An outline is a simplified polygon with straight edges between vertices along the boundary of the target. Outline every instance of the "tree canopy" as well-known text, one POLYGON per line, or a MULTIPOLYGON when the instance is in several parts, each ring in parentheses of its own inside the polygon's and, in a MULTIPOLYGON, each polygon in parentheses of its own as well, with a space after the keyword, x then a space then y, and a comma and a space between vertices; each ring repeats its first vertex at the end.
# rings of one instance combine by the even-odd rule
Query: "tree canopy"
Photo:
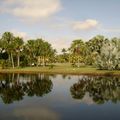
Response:
POLYGON ((54 63, 66 63, 70 62, 73 67, 78 67, 78 68, 82 65, 88 65, 95 66, 99 69, 114 70, 119 70, 120 68, 120 39, 115 37, 116 38, 109 39, 101 35, 98 35, 87 41, 86 40, 78 39, 72 41, 71 45, 67 48, 63 48, 59 54, 56 54, 57 52, 48 41, 44 40, 41 38, 27 40, 27 42, 24 42, 24 39, 19 37, 15 37, 12 32, 5 32, 0 39, 0 60, 2 67, 2 68, 13 67, 35 66, 44 66, 51 65, 54 63))

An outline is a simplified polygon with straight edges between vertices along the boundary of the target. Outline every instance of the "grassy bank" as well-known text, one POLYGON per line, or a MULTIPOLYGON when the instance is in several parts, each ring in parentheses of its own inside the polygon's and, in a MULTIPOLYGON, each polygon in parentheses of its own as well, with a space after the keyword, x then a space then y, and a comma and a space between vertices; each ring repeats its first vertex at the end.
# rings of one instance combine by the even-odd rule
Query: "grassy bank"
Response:
POLYGON ((0 73, 14 73, 12 72, 17 73, 45 73, 60 74, 74 74, 89 75, 120 75, 120 71, 114 71, 102 70, 98 70, 95 68, 88 66, 86 66, 78 68, 74 68, 72 67, 68 64, 59 64, 55 65, 53 68, 47 67, 33 67, 17 68, 13 68, 15 69, 10 68, 8 69, 4 69, 0 68, 0 73))

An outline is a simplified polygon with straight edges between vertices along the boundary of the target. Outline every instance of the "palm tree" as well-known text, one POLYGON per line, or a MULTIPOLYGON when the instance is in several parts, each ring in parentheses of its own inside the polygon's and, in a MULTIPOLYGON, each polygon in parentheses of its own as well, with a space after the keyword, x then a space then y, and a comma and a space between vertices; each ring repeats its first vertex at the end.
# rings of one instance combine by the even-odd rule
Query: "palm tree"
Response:
POLYGON ((44 45, 44 41, 42 39, 38 39, 36 40, 35 41, 35 47, 37 60, 37 66, 40 65, 41 65, 41 61, 43 60, 43 53, 44 53, 43 49, 44 45))
POLYGON ((55 51, 52 47, 51 44, 45 41, 43 41, 43 45, 41 47, 42 51, 41 54, 43 58, 43 66, 46 66, 46 63, 49 62, 50 57, 54 57, 51 55, 55 55, 52 53, 55 53, 55 51))
POLYGON ((14 41, 15 43, 15 49, 17 56, 17 67, 21 66, 20 65, 20 55, 23 49, 23 45, 24 43, 23 39, 19 37, 15 37, 14 41))
POLYGON ((80 60, 82 63, 83 59, 82 61, 84 54, 85 56, 85 46, 84 42, 80 39, 81 40, 74 40, 72 43, 70 48, 69 49, 71 53, 72 54, 74 59, 76 60, 74 61, 78 63, 78 67, 80 67, 80 60))
POLYGON ((30 67, 34 62, 35 64, 36 58, 36 51, 35 46, 36 48, 35 40, 28 40, 24 48, 25 54, 25 58, 26 56, 29 62, 30 67))
POLYGON ((65 48, 63 48, 62 51, 63 55, 64 54, 67 52, 65 48))
POLYGON ((68 54, 66 53, 67 51, 64 47, 61 52, 63 53, 61 57, 63 57, 63 61, 65 62, 69 61, 67 60, 68 58, 68 54))
POLYGON ((14 38, 13 34, 9 32, 5 32, 2 36, 3 49, 7 52, 9 56, 9 61, 11 62, 13 69, 14 67, 14 60, 13 55, 15 51, 14 48, 14 38))
POLYGON ((104 36, 100 35, 98 35, 94 37, 87 42, 86 42, 88 46, 89 47, 91 52, 98 52, 96 53, 100 54, 101 48, 105 40, 106 42, 107 40, 104 36))

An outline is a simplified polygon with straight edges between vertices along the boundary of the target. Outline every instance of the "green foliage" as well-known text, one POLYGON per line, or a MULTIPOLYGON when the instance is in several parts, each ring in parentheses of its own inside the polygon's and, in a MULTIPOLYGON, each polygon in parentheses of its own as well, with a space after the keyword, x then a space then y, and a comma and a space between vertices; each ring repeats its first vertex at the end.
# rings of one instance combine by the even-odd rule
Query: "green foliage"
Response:
POLYGON ((86 49, 86 54, 85 63, 88 65, 94 65, 96 61, 96 56, 100 54, 101 50, 101 48, 103 45, 104 41, 108 41, 107 40, 104 36, 100 35, 98 35, 94 37, 85 43, 86 45, 87 51, 86 49))
POLYGON ((1 60, 1 65, 2 69, 6 69, 10 68, 11 64, 10 61, 6 60, 1 60))
POLYGON ((54 67, 54 65, 52 63, 50 66, 49 64, 49 69, 53 69, 54 67))
POLYGON ((71 45, 69 49, 70 53, 70 61, 74 67, 75 66, 80 67, 80 63, 84 63, 84 61, 86 54, 86 46, 84 42, 82 41, 84 40, 79 39, 81 40, 74 40, 71 45))
POLYGON ((120 39, 116 38, 114 38, 111 40, 109 40, 103 36, 99 35, 96 36, 86 42, 81 39, 78 39, 73 41, 68 49, 63 48, 61 52, 61 54, 56 54, 57 52, 51 45, 50 43, 42 39, 37 39, 29 40, 25 43, 23 39, 19 37, 15 37, 12 33, 8 32, 4 32, 0 40, 0 59, 4 61, 0 64, 4 67, 2 68, 12 67, 16 67, 35 66, 45 66, 50 65, 54 63, 70 63, 75 67, 80 67, 84 65, 96 65, 98 69, 115 70, 119 70, 120 68, 120 39))
MULTIPOLYGON (((30 65, 29 66, 35 65, 38 66, 42 64, 42 65, 46 65, 48 63, 53 61, 52 58, 54 58, 56 51, 56 50, 52 48, 51 44, 41 39, 32 40, 28 40, 26 44, 24 43, 23 39, 19 37, 15 37, 12 33, 8 32, 4 32, 6 33, 3 33, 2 38, 0 40, 0 53, 1 51, 0 57, 1 59, 5 59, 9 61, 8 63, 10 63, 9 66, 14 68, 15 66, 17 67, 30 65)), ((6 66, 6 63, 4 63, 3 66, 6 66)))
POLYGON ((49 62, 50 57, 54 57, 55 51, 51 46, 52 45, 47 42, 41 39, 36 39, 38 40, 28 40, 27 44, 25 46, 25 50, 27 59, 29 59, 29 65, 31 66, 33 63, 37 65, 42 65, 40 64, 45 65, 46 65, 46 62, 49 62))
POLYGON ((99 55, 98 56, 96 60, 96 64, 99 69, 114 70, 119 70, 120 68, 120 40, 115 40, 113 41, 114 40, 105 42, 104 43, 101 49, 101 54, 99 55))

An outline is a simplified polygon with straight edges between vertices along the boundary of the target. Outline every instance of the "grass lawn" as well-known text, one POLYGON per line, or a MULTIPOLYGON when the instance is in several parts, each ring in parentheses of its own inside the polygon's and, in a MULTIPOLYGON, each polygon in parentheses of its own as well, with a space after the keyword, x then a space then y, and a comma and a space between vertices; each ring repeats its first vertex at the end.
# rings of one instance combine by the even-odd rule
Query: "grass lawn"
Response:
POLYGON ((14 73, 12 72, 17 73, 50 73, 55 74, 53 73, 58 74, 74 74, 89 75, 120 75, 120 70, 118 71, 114 71, 102 70, 98 70, 95 68, 90 66, 86 66, 78 68, 75 68, 73 67, 69 64, 56 64, 53 68, 47 67, 31 67, 17 68, 11 69, 13 68, 8 69, 4 69, 0 68, 0 73, 14 73))

